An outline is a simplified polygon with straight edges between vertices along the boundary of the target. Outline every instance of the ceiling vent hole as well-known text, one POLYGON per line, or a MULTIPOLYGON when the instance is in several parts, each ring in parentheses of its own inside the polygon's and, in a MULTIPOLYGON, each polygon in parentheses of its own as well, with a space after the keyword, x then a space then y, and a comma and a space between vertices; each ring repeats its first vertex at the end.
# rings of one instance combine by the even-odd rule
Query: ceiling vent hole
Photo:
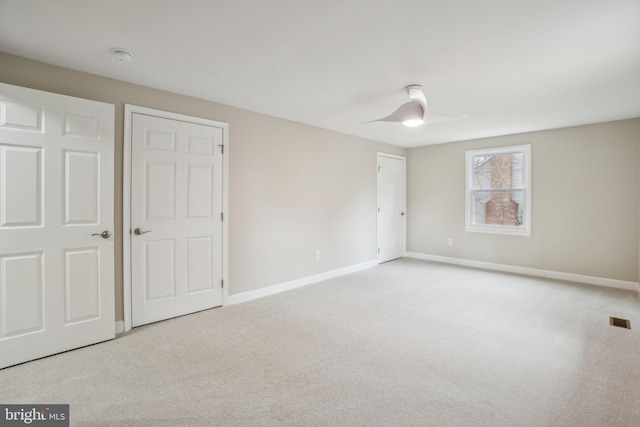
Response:
POLYGON ((614 317, 610 317, 610 325, 618 327, 626 328, 627 329, 631 329, 630 325, 630 321, 626 319, 618 318, 614 317))

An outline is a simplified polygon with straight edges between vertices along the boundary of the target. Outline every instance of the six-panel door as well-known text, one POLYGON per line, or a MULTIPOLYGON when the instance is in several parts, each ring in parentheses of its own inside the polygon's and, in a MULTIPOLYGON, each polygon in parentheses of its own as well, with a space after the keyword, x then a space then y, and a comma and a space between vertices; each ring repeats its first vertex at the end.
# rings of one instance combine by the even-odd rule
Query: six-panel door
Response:
POLYGON ((223 137, 223 128, 134 113, 132 119, 131 145, 132 149, 131 194, 131 223, 132 325, 137 326, 222 305, 222 161, 221 148, 223 137))
POLYGON ((114 106, 102 103, 8 85, 0 83, 0 368, 109 339, 115 337, 114 306, 114 236, 105 239, 100 234, 104 231, 113 232, 113 199, 114 106))

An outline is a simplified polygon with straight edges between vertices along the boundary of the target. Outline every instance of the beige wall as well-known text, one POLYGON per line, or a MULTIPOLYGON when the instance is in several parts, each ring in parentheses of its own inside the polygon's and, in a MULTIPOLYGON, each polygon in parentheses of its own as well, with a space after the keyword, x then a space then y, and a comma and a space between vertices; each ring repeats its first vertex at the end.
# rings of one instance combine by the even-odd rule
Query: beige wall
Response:
POLYGON ((408 204, 407 251, 481 261, 636 282, 638 278, 639 163, 640 119, 628 120, 422 147, 410 149, 408 155, 407 196, 408 204), (526 237, 465 232, 465 150, 514 145, 532 144, 532 236, 526 237), (454 239, 454 247, 447 246, 447 238, 454 239))
POLYGON ((230 129, 229 156, 229 291, 231 295, 369 261, 376 260, 376 151, 405 155, 403 149, 194 98, 57 67, 5 54, 0 52, 0 82, 116 104, 115 184, 116 244, 116 319, 122 319, 122 239, 118 232, 122 223, 122 178, 123 116, 125 103, 212 119, 229 123, 230 129), (314 260, 315 248, 321 251, 320 260, 314 260))

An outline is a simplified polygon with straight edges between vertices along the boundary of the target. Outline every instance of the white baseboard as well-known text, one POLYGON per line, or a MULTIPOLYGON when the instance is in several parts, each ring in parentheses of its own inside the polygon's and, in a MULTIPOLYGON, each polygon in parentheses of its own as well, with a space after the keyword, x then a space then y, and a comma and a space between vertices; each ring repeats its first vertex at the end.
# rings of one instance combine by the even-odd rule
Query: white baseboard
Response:
POLYGON ((582 275, 544 270, 508 265, 499 264, 456 258, 432 255, 410 252, 405 252, 406 257, 472 267, 491 270, 521 274, 547 278, 588 284, 621 289, 636 291, 640 298, 640 286, 638 283, 613 279, 582 275))
POLYGON ((116 335, 124 333, 125 331, 124 321, 120 320, 115 322, 115 331, 116 335))
POLYGON ((323 273, 270 286, 229 296, 228 299, 228 305, 238 304, 289 290, 301 287, 340 276, 359 271, 374 267, 378 265, 378 261, 371 261, 363 263, 339 269, 323 273))

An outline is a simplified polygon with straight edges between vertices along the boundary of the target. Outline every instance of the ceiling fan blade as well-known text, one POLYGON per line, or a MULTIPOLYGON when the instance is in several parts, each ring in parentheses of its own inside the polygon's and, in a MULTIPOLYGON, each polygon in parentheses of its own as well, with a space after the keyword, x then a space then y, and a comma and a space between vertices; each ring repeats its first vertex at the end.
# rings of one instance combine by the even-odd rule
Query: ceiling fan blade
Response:
POLYGON ((425 111, 422 105, 418 102, 412 100, 402 105, 392 113, 387 116, 373 121, 365 122, 365 124, 368 123, 384 121, 389 122, 403 122, 410 119, 423 118, 425 114, 425 111))

